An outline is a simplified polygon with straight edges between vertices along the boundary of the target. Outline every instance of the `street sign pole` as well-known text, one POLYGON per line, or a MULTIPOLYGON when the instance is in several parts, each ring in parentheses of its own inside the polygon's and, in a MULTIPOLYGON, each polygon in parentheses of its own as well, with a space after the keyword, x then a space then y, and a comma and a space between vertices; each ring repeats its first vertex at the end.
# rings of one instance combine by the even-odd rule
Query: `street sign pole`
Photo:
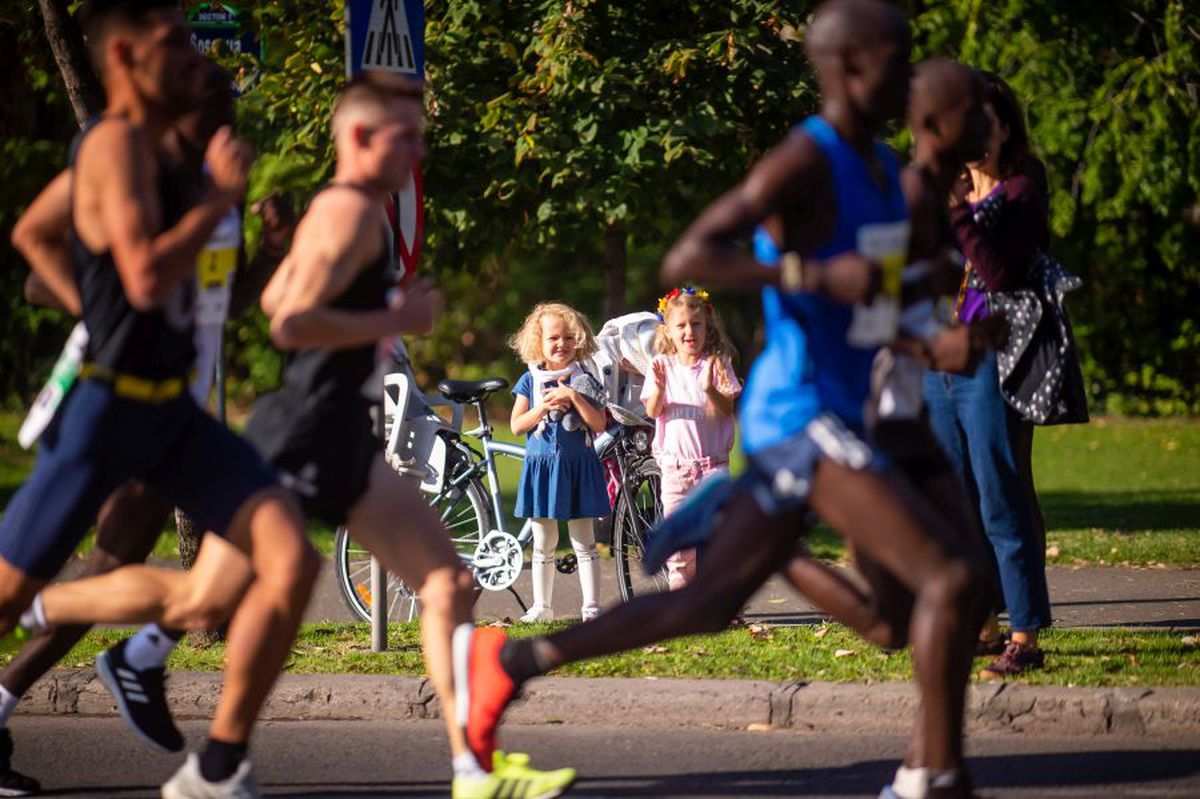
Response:
MULTIPOLYGON (((422 0, 346 0, 344 8, 346 33, 345 50, 347 80, 364 69, 394 72, 422 80, 424 73, 424 12, 422 0)), ((419 167, 414 165, 410 190, 392 196, 392 211, 388 218, 392 229, 392 263, 401 279, 409 277, 415 272, 423 224, 423 195, 419 167)), ((376 558, 372 555, 370 577, 372 651, 381 652, 387 649, 387 574, 376 558)), ((379 425, 383 425, 383 406, 381 397, 379 425)))

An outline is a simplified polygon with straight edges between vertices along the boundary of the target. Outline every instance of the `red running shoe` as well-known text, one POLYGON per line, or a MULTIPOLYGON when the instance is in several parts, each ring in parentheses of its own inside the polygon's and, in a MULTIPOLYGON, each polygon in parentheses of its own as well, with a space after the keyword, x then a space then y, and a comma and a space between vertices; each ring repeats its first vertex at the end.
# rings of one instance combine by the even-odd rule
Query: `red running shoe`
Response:
POLYGON ((493 754, 496 748, 496 731, 505 710, 515 695, 516 685, 500 664, 499 653, 506 640, 505 632, 496 628, 477 628, 464 624, 454 631, 452 642, 457 723, 464 732, 468 745, 482 768, 490 771, 493 764, 493 754))

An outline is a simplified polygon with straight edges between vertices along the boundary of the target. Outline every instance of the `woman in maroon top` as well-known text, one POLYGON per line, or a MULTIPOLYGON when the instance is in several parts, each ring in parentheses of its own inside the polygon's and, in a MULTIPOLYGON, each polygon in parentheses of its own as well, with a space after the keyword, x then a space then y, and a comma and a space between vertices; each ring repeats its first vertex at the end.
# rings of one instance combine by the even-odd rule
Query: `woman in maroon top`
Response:
MULTIPOLYGON (((1012 631, 1011 640, 1004 642, 994 615, 981 633, 980 650, 1000 654, 982 675, 986 678, 1014 675, 1044 665, 1037 643, 1038 631, 1052 622, 1045 570, 1044 527, 1033 484, 1031 465, 1033 425, 1010 408, 1001 394, 995 355, 989 354, 971 377, 932 372, 926 375, 925 392, 932 426, 938 439, 963 476, 996 559, 1003 595, 995 610, 1008 609, 1012 631)), ((951 223, 968 265, 958 303, 958 319, 966 324, 988 315, 988 293, 1026 287, 1028 269, 1038 251, 1048 247, 1045 168, 1031 154, 1023 113, 1010 88, 999 77, 985 73, 988 91, 986 108, 994 123, 985 160, 970 164, 957 196, 951 199, 951 223)))

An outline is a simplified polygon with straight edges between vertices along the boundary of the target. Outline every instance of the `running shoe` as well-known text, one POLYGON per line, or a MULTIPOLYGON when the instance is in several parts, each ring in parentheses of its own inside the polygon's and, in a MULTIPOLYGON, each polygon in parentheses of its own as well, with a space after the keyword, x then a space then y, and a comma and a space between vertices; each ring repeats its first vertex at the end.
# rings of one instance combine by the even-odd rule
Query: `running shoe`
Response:
MULTIPOLYGON (((943 775, 927 782, 924 799, 977 799, 970 776, 967 772, 960 770, 951 775, 943 775)), ((889 784, 882 789, 878 799, 905 799, 889 784)))
POLYGON ((649 575, 658 574, 672 554, 685 549, 703 547, 711 537, 718 515, 735 491, 737 483, 723 472, 711 476, 700 482, 676 509, 652 528, 647 535, 647 543, 643 564, 645 572, 649 575))
POLYGON ((18 797, 36 794, 41 791, 40 783, 35 779, 14 770, 11 765, 11 760, 14 746, 10 730, 6 728, 0 731, 0 797, 18 797))
POLYGON ((171 717, 165 698, 165 672, 163 668, 152 668, 138 671, 129 665, 124 654, 128 639, 101 653, 96 660, 96 672, 113 697, 121 716, 134 733, 147 744, 168 752, 178 752, 184 748, 184 738, 171 717))
POLYGON ((496 731, 505 710, 515 695, 517 686, 501 665, 499 655, 507 637, 502 630, 490 627, 476 628, 464 624, 454 631, 452 641, 457 723, 463 731, 469 746, 481 766, 493 763, 496 741, 496 731))
POLYGON ((161 793, 163 799, 259 799, 260 794, 250 759, 244 759, 232 776, 225 780, 211 782, 205 779, 201 773, 199 765, 199 756, 195 753, 189 753, 185 762, 170 780, 162 786, 161 793))
POLYGON ((497 750, 494 754, 493 770, 483 778, 454 778, 452 789, 452 799, 491 799, 498 796, 507 799, 550 799, 561 795, 575 782, 576 774, 575 769, 567 768, 550 771, 539 771, 530 767, 528 755, 519 753, 507 754, 497 750))

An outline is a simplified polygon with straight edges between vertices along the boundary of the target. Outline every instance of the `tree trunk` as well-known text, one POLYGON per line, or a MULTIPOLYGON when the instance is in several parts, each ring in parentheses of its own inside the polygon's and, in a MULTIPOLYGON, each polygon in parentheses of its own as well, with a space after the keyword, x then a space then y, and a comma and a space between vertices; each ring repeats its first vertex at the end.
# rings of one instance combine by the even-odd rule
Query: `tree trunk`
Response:
POLYGON ((78 122, 82 125, 87 119, 100 113, 104 106, 103 90, 92 68, 82 33, 76 21, 69 12, 65 0, 37 0, 44 22, 45 32, 61 74, 71 103, 78 122))
MULTIPOLYGON (((193 520, 185 515, 181 510, 176 509, 175 516, 178 535, 178 542, 181 564, 187 571, 192 568, 196 560, 203 537, 205 531, 197 531, 193 520)), ((225 627, 221 629, 198 631, 191 631, 188 636, 192 644, 201 647, 210 646, 223 640, 225 632, 225 627)))
POLYGON ((624 227, 619 224, 609 224, 605 233, 604 274, 604 287, 603 322, 624 313, 626 308, 625 297, 627 262, 626 237, 624 227))

